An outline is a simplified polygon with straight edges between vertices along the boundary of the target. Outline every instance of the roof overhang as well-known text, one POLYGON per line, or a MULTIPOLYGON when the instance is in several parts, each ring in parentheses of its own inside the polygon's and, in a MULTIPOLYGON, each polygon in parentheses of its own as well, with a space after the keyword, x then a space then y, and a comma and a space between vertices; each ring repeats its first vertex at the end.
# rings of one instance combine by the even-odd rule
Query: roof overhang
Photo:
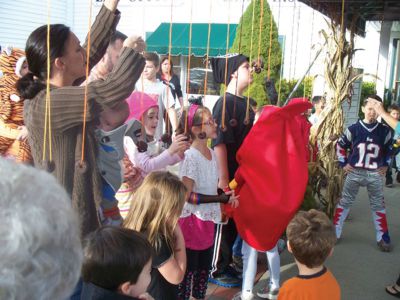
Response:
MULTIPOLYGON (((356 33, 362 36, 365 36, 365 29, 366 21, 400 21, 400 0, 345 0, 344 14, 346 27, 350 27, 355 17, 356 33)), ((298 0, 302 2, 332 19, 340 20, 342 15, 342 0, 298 0)))
POLYGON ((171 55, 189 55, 189 47, 190 49, 190 54, 197 56, 205 56, 208 48, 209 56, 217 56, 226 54, 226 42, 229 29, 229 41, 228 50, 231 46, 236 34, 237 24, 211 24, 210 35, 210 44, 207 48, 208 40, 209 24, 203 23, 193 23, 192 28, 191 41, 189 41, 190 25, 189 23, 172 23, 172 36, 171 43, 169 42, 170 30, 170 23, 161 23, 157 29, 146 39, 147 51, 156 52, 161 55, 167 55, 171 46, 171 55))

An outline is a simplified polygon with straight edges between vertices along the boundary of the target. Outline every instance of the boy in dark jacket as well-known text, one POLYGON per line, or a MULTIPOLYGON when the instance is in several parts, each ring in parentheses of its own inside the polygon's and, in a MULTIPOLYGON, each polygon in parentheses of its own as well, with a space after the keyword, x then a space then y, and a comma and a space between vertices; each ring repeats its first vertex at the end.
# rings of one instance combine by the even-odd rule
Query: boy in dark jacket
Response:
POLYGON ((135 231, 129 229, 106 226, 103 226, 92 233, 86 238, 84 249, 84 262, 82 268, 82 275, 84 283, 81 299, 90 300, 104 300, 108 299, 121 300, 130 300, 134 299, 151 300, 155 300, 146 292, 151 280, 152 247, 145 237, 135 231))

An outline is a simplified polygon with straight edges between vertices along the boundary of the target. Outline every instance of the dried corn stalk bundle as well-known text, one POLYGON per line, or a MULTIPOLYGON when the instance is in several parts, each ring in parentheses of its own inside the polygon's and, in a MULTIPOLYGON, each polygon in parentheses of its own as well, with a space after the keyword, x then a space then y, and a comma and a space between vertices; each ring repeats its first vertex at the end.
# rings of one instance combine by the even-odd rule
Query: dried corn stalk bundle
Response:
POLYGON ((354 53, 354 31, 350 30, 350 39, 346 41, 346 32, 338 23, 332 22, 329 24, 330 32, 321 31, 326 41, 327 48, 325 62, 326 98, 326 105, 319 119, 318 123, 311 128, 310 141, 311 145, 318 145, 318 156, 316 162, 310 163, 309 170, 314 193, 319 199, 328 215, 332 217, 334 212, 335 206, 338 201, 341 194, 343 183, 343 172, 338 166, 336 154, 336 143, 338 138, 343 131, 344 121, 342 103, 351 99, 351 91, 352 85, 361 75, 354 76, 352 70, 352 60, 354 53), (326 188, 325 192, 321 194, 321 185, 326 188))

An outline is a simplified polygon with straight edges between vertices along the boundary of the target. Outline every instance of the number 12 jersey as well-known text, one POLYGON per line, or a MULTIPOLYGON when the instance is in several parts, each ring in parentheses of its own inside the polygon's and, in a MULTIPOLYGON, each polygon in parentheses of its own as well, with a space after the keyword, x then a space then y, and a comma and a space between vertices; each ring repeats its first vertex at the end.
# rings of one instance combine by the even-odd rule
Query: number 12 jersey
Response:
POLYGON ((343 168, 348 162, 352 167, 370 170, 375 170, 384 166, 388 166, 391 158, 392 146, 392 135, 389 127, 378 122, 376 122, 369 124, 360 120, 350 126, 349 126, 339 139, 337 145, 337 155, 339 163, 343 168))

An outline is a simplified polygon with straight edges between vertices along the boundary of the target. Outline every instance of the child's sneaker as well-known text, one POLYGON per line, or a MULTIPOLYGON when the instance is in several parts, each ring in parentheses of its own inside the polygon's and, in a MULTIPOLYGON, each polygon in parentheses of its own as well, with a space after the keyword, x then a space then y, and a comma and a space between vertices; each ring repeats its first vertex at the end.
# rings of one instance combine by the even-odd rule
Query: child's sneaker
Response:
POLYGON ((243 261, 241 256, 239 256, 233 255, 232 258, 232 267, 237 271, 241 273, 243 272, 243 261))
POLYGON ((252 300, 254 299, 254 295, 252 293, 248 295, 244 296, 242 296, 242 292, 240 291, 234 295, 232 299, 233 300, 252 300))
POLYGON ((227 275, 229 274, 222 273, 224 274, 218 274, 218 275, 213 277, 209 277, 208 281, 211 283, 224 287, 229 288, 235 287, 239 287, 241 285, 242 281, 241 279, 234 277, 227 275))
POLYGON ((279 290, 279 288, 273 289, 271 289, 269 284, 257 291, 257 296, 264 299, 274 300, 278 298, 279 290))
POLYGON ((278 241, 277 245, 278 247, 278 253, 280 254, 286 249, 287 243, 285 239, 281 238, 278 241))
MULTIPOLYGON (((392 187, 393 186, 393 182, 392 178, 387 178, 385 184, 386 187, 392 187)), ((398 177, 399 176, 396 176, 396 180, 398 177)))
POLYGON ((237 278, 241 280, 242 280, 242 270, 236 268, 234 264, 230 264, 225 270, 226 270, 226 273, 232 277, 237 278))
POLYGON ((382 252, 390 252, 391 250, 391 245, 390 243, 386 243, 382 238, 377 244, 379 248, 382 252))

